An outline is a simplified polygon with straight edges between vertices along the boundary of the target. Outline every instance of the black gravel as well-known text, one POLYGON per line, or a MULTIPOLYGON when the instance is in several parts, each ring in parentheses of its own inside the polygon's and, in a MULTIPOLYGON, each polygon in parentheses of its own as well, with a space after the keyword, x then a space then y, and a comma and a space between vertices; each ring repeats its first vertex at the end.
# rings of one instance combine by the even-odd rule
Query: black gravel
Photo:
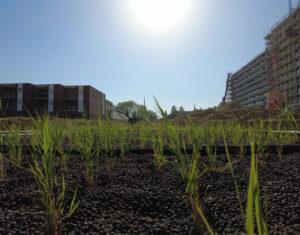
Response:
MULTIPOLYGON (((72 155, 65 177, 68 189, 65 208, 67 212, 73 192, 78 185, 78 192, 77 199, 81 203, 72 217, 63 219, 63 234, 199 234, 195 228, 191 215, 191 210, 188 196, 185 192, 185 186, 176 168, 170 164, 164 166, 161 172, 155 171, 152 161, 152 155, 143 155, 131 154, 124 161, 120 160, 115 170, 110 173, 106 172, 103 162, 101 165, 97 188, 87 188, 84 179, 80 165, 80 156, 72 155)), ((281 233, 285 231, 289 234, 300 234, 300 154, 284 155, 281 161, 273 154, 266 160, 260 162, 259 175, 261 195, 261 201, 270 233, 277 232, 281 233)), ((37 186, 30 172, 23 170, 16 170, 10 167, 6 179, 0 181, 0 234, 42 234, 44 230, 44 217, 37 186)), ((244 219, 242 215, 236 195, 232 178, 229 168, 222 172, 213 170, 204 174, 200 183, 200 195, 206 217, 215 232, 219 234, 240 234, 245 233, 244 219)), ((244 209, 246 205, 250 161, 248 156, 243 159, 237 158, 233 159, 233 163, 236 179, 238 183, 244 209)), ((225 156, 218 156, 216 165, 223 166, 227 163, 225 156)), ((206 156, 204 161, 209 164, 206 156)))
MULTIPOLYGON (((276 155, 271 155, 266 159, 259 160, 259 183, 261 198, 261 205, 263 209, 263 214, 268 226, 269 234, 282 234, 286 231, 286 234, 300 234, 300 154, 294 154, 292 155, 284 155, 281 161, 276 155)), ((223 172, 209 172, 202 177, 202 182, 200 191, 202 196, 202 200, 205 210, 207 219, 215 232, 219 233, 234 234, 240 234, 245 232, 244 218, 242 214, 233 181, 233 177, 228 169, 223 172)), ((238 184, 243 207, 245 211, 247 200, 247 196, 249 175, 250 157, 246 157, 243 159, 233 159, 233 165, 235 177, 238 184)), ((226 156, 218 156, 219 160, 225 162, 226 156)))

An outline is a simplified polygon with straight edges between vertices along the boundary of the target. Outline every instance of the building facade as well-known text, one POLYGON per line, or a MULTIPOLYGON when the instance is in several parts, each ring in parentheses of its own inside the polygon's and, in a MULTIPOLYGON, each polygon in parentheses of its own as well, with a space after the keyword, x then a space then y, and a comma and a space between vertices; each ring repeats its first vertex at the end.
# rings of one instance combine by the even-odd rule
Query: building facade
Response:
POLYGON ((264 52, 260 54, 234 74, 231 75, 230 80, 230 84, 229 88, 231 92, 231 99, 249 107, 266 106, 267 102, 267 94, 269 87, 268 70, 269 72, 268 65, 268 53, 264 52))
POLYGON ((277 92, 277 95, 286 97, 286 103, 290 110, 300 110, 300 35, 300 9, 299 5, 296 9, 292 9, 286 16, 273 26, 265 38, 266 40, 266 48, 270 56, 269 59, 270 69, 269 73, 270 79, 270 91, 277 92))
POLYGON ((234 101, 237 101, 249 107, 253 107, 262 106, 270 108, 278 107, 276 105, 286 106, 293 111, 300 111, 300 22, 300 7, 293 9, 268 31, 266 38, 266 50, 260 54, 230 77, 230 85, 227 89, 231 89, 231 94, 230 98, 234 101))
POLYGON ((106 118, 110 113, 110 107, 112 107, 112 103, 106 99, 105 94, 90 86, 64 86, 60 84, 49 84, 35 85, 28 83, 19 83, 17 84, 0 84, 0 93, 1 107, 0 112, 2 117, 21 116, 26 116, 47 113, 54 116, 76 118, 85 117, 91 119, 95 119, 101 116, 101 118, 106 118))

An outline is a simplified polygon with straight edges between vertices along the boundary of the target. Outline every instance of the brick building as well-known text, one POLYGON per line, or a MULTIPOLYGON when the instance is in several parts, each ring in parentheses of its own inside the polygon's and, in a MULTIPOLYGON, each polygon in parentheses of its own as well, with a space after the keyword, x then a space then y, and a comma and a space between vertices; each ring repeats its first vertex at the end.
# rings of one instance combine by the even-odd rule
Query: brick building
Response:
POLYGON ((64 86, 60 84, 51 84, 35 85, 28 83, 19 83, 17 84, 0 84, 0 93, 1 107, 0 114, 2 117, 19 116, 25 116, 40 114, 47 112, 51 115, 62 117, 78 118, 84 116, 90 119, 94 119, 99 118, 99 112, 102 118, 110 117, 112 112, 112 103, 106 99, 105 94, 90 86, 64 86))

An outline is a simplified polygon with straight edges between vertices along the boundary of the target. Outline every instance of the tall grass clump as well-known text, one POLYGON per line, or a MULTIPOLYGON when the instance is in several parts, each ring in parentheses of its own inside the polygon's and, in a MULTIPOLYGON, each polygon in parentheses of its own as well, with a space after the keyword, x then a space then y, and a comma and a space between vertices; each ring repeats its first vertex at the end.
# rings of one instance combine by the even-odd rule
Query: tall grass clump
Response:
POLYGON ((60 156, 56 159, 61 167, 61 170, 66 170, 67 168, 67 163, 70 157, 71 153, 73 149, 71 144, 65 145, 69 142, 70 143, 72 139, 72 129, 67 126, 61 119, 57 118, 53 118, 50 123, 51 125, 51 129, 50 136, 53 143, 53 147, 57 152, 60 156))
POLYGON ((143 124, 145 125, 140 125, 138 126, 139 130, 139 137, 140 145, 140 149, 144 149, 147 145, 149 141, 149 137, 151 133, 151 128, 149 128, 148 124, 143 124))
POLYGON ((87 187, 95 187, 97 184, 97 179, 99 171, 99 155, 96 148, 94 150, 95 142, 95 137, 96 133, 94 128, 88 120, 84 120, 82 125, 78 126, 74 129, 74 133, 72 137, 72 148, 79 152, 80 156, 83 161, 83 172, 85 179, 87 187))
POLYGON ((158 129, 154 131, 152 135, 152 144, 154 152, 154 158, 153 160, 155 169, 158 171, 161 171, 162 166, 167 162, 167 160, 163 152, 164 147, 163 134, 162 130, 158 129))
MULTIPOLYGON (((231 140, 233 144, 234 145, 239 147, 239 151, 238 155, 242 158, 244 156, 245 152, 245 146, 247 133, 246 129, 240 124, 238 123, 230 126, 231 132, 231 140)), ((227 127, 228 129, 228 126, 227 127)))
POLYGON ((259 189, 258 168, 258 163, 257 158, 255 152, 255 146, 254 142, 251 142, 251 163, 249 180, 248 195, 246 211, 246 228, 247 234, 251 234, 250 235, 254 234, 254 228, 255 230, 254 221, 254 217, 256 218, 256 222, 257 230, 259 235, 267 235, 268 233, 267 225, 263 218, 261 205, 260 204, 260 193, 259 189), (255 213, 254 215, 254 210, 253 205, 255 205, 255 213))
POLYGON ((216 164, 217 148, 216 146, 220 136, 220 134, 222 134, 219 123, 216 124, 211 122, 209 126, 203 130, 205 130, 205 138, 204 136, 206 143, 206 151, 209 158, 210 167, 211 169, 215 169, 216 168, 216 164))
POLYGON ((116 128, 118 128, 118 132, 117 136, 120 150, 120 156, 124 161, 126 156, 130 148, 132 147, 134 135, 132 130, 133 130, 132 126, 128 126, 127 129, 124 125, 120 125, 116 128))
POLYGON ((192 145, 193 148, 195 148, 195 151, 199 152, 201 151, 203 147, 203 143, 205 143, 205 129, 201 126, 197 125, 193 123, 192 122, 191 118, 189 118, 189 120, 186 124, 186 128, 189 141, 189 144, 192 145))
POLYGON ((20 134, 21 128, 14 124, 10 126, 8 130, 9 131, 7 135, 5 137, 5 144, 6 144, 8 148, 9 158, 9 162, 18 167, 21 167, 23 150, 23 146, 22 137, 20 134))
POLYGON ((296 132, 295 131, 297 130, 298 126, 292 114, 288 112, 283 114, 287 116, 286 120, 281 118, 277 120, 276 130, 275 131, 272 129, 268 130, 270 137, 270 141, 276 144, 278 156, 281 160, 282 156, 283 145, 289 145, 294 143, 298 140, 298 136, 296 132))
POLYGON ((269 155, 267 146, 270 140, 270 136, 268 131, 266 131, 267 128, 264 123, 260 118, 259 122, 254 124, 252 134, 253 136, 253 132, 255 136, 253 140, 257 150, 259 157, 263 159, 267 159, 269 155))
POLYGON ((58 160, 60 167, 61 165, 61 170, 63 171, 67 170, 67 164, 74 149, 74 144, 72 144, 73 138, 73 126, 67 125, 66 125, 62 122, 59 120, 55 119, 53 123, 52 121, 52 126, 53 130, 51 133, 51 138, 53 139, 54 143, 54 147, 56 150, 59 156, 57 160, 58 160))
POLYGON ((194 148, 195 152, 194 150, 191 158, 186 151, 186 147, 185 138, 181 138, 181 136, 177 129, 170 123, 165 113, 161 107, 156 99, 154 98, 157 106, 162 117, 162 121, 166 130, 166 132, 169 137, 169 141, 168 145, 171 150, 177 157, 175 160, 175 164, 178 168, 182 178, 186 185, 186 192, 189 193, 193 216, 194 222, 197 228, 203 233, 204 226, 206 227, 210 234, 214 234, 212 230, 204 215, 199 198, 199 182, 202 175, 207 169, 201 172, 199 169, 199 164, 200 154, 195 150, 198 148, 194 148))
MULTIPOLYGON (((116 155, 117 145, 117 139, 120 139, 119 131, 118 131, 110 120, 101 120, 99 116, 98 123, 98 134, 97 132, 98 138, 98 147, 102 154, 105 158, 105 165, 107 172, 111 172, 116 166, 118 159, 116 155)), ((123 149, 123 150, 125 154, 125 149, 123 149)))
POLYGON ((235 189, 236 193, 240 208, 241 212, 241 213, 245 218, 245 213, 243 208, 241 198, 239 189, 234 173, 232 165, 231 159, 228 148, 227 143, 224 127, 222 130, 224 145, 225 145, 226 155, 228 163, 229 168, 231 173, 234 184, 235 189))
MULTIPOLYGON (((45 223, 46 221, 45 232, 47 234, 60 234, 62 230, 62 219, 64 211, 64 203, 66 187, 64 177, 57 168, 55 157, 55 153, 53 149, 53 144, 51 139, 49 121, 49 117, 45 114, 43 117, 43 121, 41 133, 41 145, 34 146, 34 151, 32 152, 33 158, 33 163, 29 163, 30 165, 30 169, 37 183, 41 197, 41 202, 44 207, 45 211, 45 223)), ((79 205, 79 202, 75 203, 75 199, 77 190, 76 190, 73 197, 68 214, 68 216, 71 216, 79 205)))

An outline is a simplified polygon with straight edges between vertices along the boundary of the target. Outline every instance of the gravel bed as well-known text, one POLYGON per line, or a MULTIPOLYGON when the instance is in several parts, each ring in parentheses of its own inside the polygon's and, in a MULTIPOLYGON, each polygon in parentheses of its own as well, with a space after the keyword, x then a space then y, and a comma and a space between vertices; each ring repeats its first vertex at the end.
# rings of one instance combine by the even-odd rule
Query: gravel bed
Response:
MULTIPOLYGON (((132 154, 119 161, 116 168, 110 173, 106 172, 103 162, 101 163, 97 188, 87 188, 84 179, 80 164, 81 160, 78 155, 72 155, 65 176, 67 188, 65 209, 67 212, 72 197, 72 193, 78 185, 77 199, 81 203, 72 217, 63 219, 63 234, 199 234, 193 223, 189 198, 185 191, 185 186, 175 166, 169 164, 164 166, 161 172, 155 171, 152 160, 152 155, 144 155, 132 154)), ((300 154, 285 155, 281 161, 275 155, 271 155, 265 160, 259 162, 259 175, 261 195, 261 201, 270 233, 277 232, 281 233, 285 231, 289 234, 300 234, 300 154)), ((30 172, 23 170, 16 170, 10 167, 6 179, 0 181, 0 234, 42 234, 44 230, 44 216, 36 183, 30 172)), ((217 159, 217 165, 226 167, 223 172, 212 170, 204 174, 200 183, 200 192, 202 204, 207 220, 217 234, 240 234, 245 233, 244 221, 236 195, 231 174, 226 165, 226 156, 219 155, 217 159)), ((234 172, 238 183, 244 209, 246 205, 250 162, 249 157, 241 158, 235 157, 233 161, 234 172)), ((208 157, 205 157, 204 162, 209 165, 208 157)))

